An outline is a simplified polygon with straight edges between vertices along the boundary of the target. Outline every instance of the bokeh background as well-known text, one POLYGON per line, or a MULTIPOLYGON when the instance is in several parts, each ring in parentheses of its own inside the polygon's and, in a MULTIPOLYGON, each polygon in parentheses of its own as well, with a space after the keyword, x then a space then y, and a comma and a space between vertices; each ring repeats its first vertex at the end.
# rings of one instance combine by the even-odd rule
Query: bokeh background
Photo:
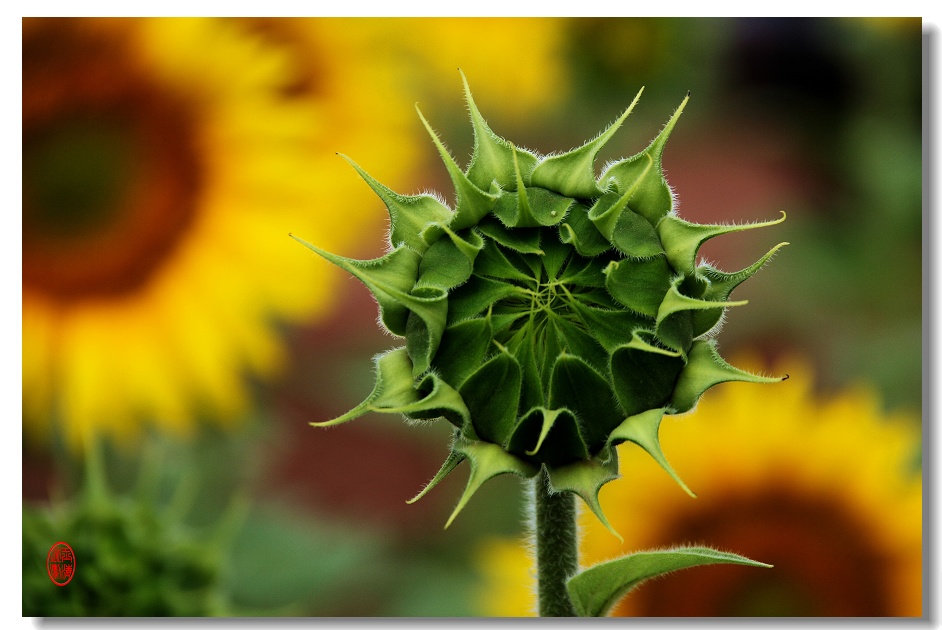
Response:
MULTIPOLYGON (((470 157, 472 138, 457 68, 461 68, 494 132, 541 153, 569 149, 596 135, 645 87, 640 103, 599 161, 635 154, 653 138, 689 89, 693 95, 665 150, 664 165, 684 219, 705 223, 789 218, 781 226, 710 241, 701 253, 726 270, 742 269, 780 240, 792 243, 736 294, 750 303, 729 313, 719 341, 724 354, 764 371, 798 365, 787 386, 802 395, 781 403, 770 385, 761 397, 729 396, 760 426, 768 418, 825 424, 836 413, 889 433, 868 433, 850 421, 809 447, 811 431, 781 430, 782 451, 798 453, 777 476, 804 479, 803 458, 859 487, 847 510, 897 517, 855 524, 866 533, 850 556, 868 555, 870 578, 798 597, 793 584, 815 584, 838 559, 800 566, 761 592, 734 586, 683 611, 672 607, 668 577, 625 614, 919 615, 921 522, 919 429, 922 406, 922 24, 920 19, 44 19, 23 20, 23 392, 24 614, 173 614, 387 616, 526 614, 524 601, 496 605, 502 579, 528 575, 525 555, 499 551, 522 535, 522 485, 516 477, 495 478, 446 532, 441 529, 464 483, 456 473, 416 504, 405 504, 435 472, 448 451, 448 426, 410 427, 390 416, 373 416, 325 431, 306 424, 336 416, 360 402, 373 385, 371 356, 396 344, 375 326, 377 310, 367 290, 287 237, 290 232, 339 254, 366 259, 382 254, 388 222, 383 204, 336 152, 349 155, 375 178, 402 194, 434 189, 453 202, 451 182, 413 108, 416 103, 462 165, 470 157), (80 564, 73 584, 57 590, 44 574, 45 553, 58 536, 73 536, 80 564), (882 575, 904 585, 912 597, 885 594, 882 575), (882 540, 906 541, 889 552, 882 540)), ((731 481, 752 474, 715 449, 679 449, 671 461, 694 489, 730 487, 711 480, 721 458, 731 481)), ((737 531, 724 545, 750 547, 749 511, 717 508, 717 531, 737 531)), ((769 514, 797 514, 815 484, 785 487, 798 498, 769 514)), ((697 568, 675 587, 687 592, 722 578, 697 568)), ((844 507, 819 507, 811 523, 841 523, 844 507)), ((591 553, 615 555, 633 550, 629 540, 591 553)), ((670 427, 679 443, 696 413, 670 427)))

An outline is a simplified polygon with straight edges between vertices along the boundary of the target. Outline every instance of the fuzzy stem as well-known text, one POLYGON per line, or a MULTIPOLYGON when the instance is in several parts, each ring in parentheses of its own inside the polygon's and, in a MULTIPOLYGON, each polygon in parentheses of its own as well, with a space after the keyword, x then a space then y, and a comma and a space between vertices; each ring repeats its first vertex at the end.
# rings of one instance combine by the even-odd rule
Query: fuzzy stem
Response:
POLYGON ((578 546, 575 495, 569 492, 551 493, 545 467, 535 479, 532 497, 535 510, 535 534, 538 580, 539 616, 544 617, 559 617, 576 616, 566 586, 566 581, 578 571, 578 546))

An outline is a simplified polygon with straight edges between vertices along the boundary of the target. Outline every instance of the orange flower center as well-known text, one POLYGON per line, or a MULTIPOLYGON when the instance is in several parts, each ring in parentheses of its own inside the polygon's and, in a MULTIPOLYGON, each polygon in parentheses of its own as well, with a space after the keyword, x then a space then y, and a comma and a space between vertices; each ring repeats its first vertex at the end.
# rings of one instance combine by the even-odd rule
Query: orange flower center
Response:
POLYGON ((23 56, 23 289, 38 291, 59 302, 116 296, 138 290, 174 249, 194 218, 202 175, 194 131, 194 120, 184 102, 146 76, 121 35, 83 20, 42 20, 24 27, 23 56))

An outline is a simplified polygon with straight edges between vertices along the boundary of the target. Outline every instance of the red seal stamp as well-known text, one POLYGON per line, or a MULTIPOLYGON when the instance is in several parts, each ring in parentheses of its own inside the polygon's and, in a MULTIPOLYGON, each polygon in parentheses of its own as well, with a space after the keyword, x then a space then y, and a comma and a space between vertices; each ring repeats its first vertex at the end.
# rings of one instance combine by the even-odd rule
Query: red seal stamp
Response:
POLYGON ((47 572, 52 582, 58 586, 64 586, 68 584, 74 575, 76 564, 74 552, 70 546, 64 542, 57 542, 51 548, 47 556, 47 572))

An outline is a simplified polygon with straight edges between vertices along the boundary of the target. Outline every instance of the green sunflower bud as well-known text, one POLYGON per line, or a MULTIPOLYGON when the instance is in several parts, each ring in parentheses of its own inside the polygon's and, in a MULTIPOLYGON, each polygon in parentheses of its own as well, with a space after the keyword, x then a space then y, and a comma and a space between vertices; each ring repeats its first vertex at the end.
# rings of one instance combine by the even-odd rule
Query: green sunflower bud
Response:
POLYGON ((345 415, 313 426, 337 425, 370 412, 401 413, 411 420, 428 421, 443 418, 455 426, 452 450, 438 474, 415 499, 420 497, 465 459, 471 464, 470 480, 449 523, 483 482, 503 472, 531 478, 545 466, 553 490, 578 493, 607 526, 598 501, 599 488, 618 474, 615 446, 628 440, 643 448, 687 490, 668 464, 658 442, 658 428, 664 416, 690 411, 706 389, 725 381, 774 382, 782 379, 754 375, 730 366, 719 356, 713 339, 728 308, 746 303, 729 299, 733 289, 760 269, 783 244, 777 245, 752 266, 731 274, 697 261, 698 247, 715 236, 778 223, 785 219, 745 225, 696 225, 675 216, 673 195, 660 166, 665 144, 689 98, 689 93, 658 136, 641 153, 611 164, 596 178, 595 157, 631 112, 639 98, 597 138, 570 152, 544 157, 519 147, 493 133, 480 113, 464 80, 474 134, 474 152, 468 169, 462 170, 419 112, 457 190, 454 210, 432 195, 402 196, 388 189, 350 162, 385 203, 390 213, 389 254, 364 262, 334 255, 298 238, 301 243, 360 279, 377 299, 382 324, 406 345, 376 357, 376 385, 365 401, 345 415))

